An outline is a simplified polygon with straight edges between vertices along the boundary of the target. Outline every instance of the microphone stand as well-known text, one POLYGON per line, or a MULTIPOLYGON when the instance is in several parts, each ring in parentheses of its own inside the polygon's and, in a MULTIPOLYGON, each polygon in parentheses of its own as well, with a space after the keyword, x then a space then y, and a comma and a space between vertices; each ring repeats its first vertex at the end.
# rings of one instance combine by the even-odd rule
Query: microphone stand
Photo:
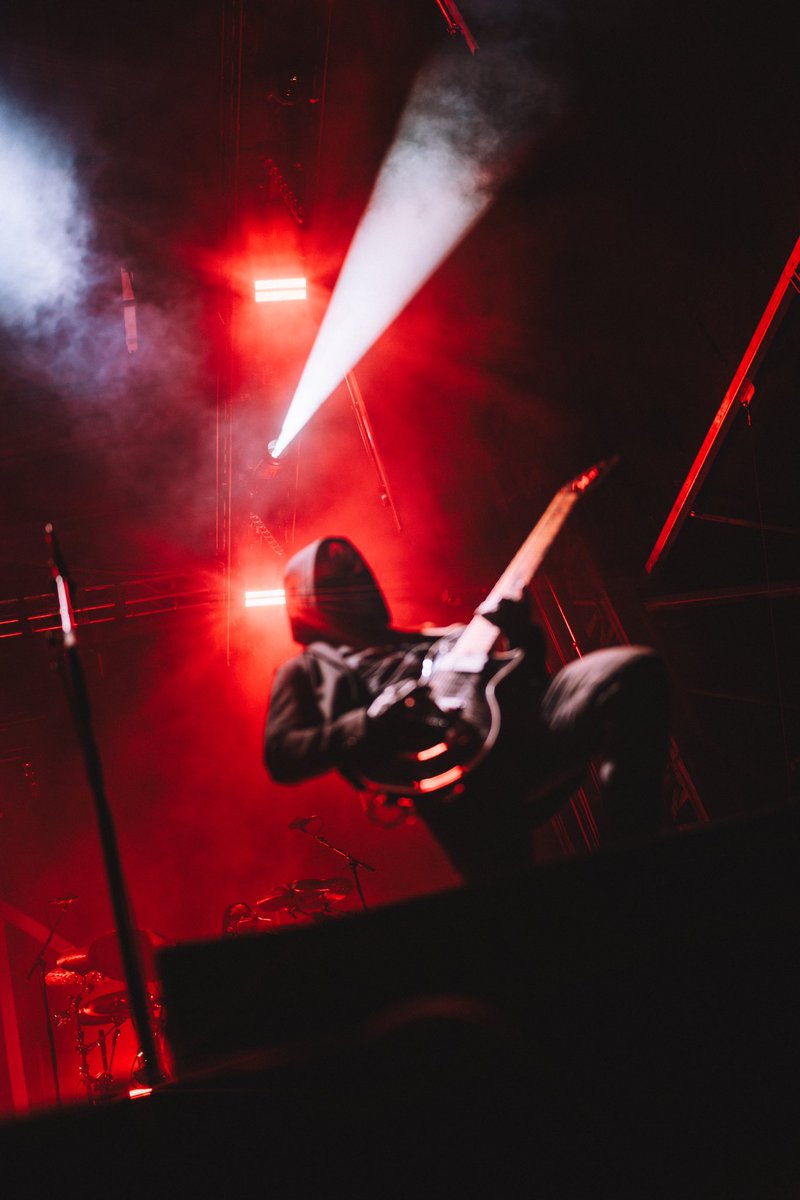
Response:
POLYGON ((63 640, 62 677, 83 756, 86 773, 95 804, 95 811, 124 973, 131 1004, 131 1015, 144 1061, 144 1078, 152 1088, 164 1080, 159 1061, 151 1021, 138 942, 124 880, 113 818, 107 801, 99 752, 94 735, 88 691, 80 657, 66 571, 52 525, 48 524, 45 531, 50 556, 49 561, 58 600, 63 640))
POLYGON ((46 1020, 52 1074, 53 1078, 55 1098, 57 1106, 61 1106, 62 1102, 59 1079, 55 1042, 52 1025, 52 1020, 47 993, 45 955, 59 927, 65 912, 65 906, 62 903, 48 934, 26 976, 26 982, 30 982, 34 972, 38 969, 40 978, 41 994, 46 1020))
POLYGON ((366 911, 368 907, 364 896, 358 872, 359 867, 372 871, 377 868, 353 856, 349 852, 334 845, 320 833, 313 833, 306 827, 302 827, 301 832, 307 834, 336 854, 345 859, 353 875, 355 886, 361 902, 362 909, 366 911))

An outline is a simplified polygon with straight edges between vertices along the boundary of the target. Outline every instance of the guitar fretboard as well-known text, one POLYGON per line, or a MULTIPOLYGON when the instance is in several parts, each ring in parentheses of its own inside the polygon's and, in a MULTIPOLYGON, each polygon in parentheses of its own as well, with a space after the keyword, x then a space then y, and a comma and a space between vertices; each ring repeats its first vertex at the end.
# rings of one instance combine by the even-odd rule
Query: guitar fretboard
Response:
MULTIPOLYGON (((491 610, 503 598, 518 598, 522 590, 533 579, 581 493, 570 486, 565 486, 557 492, 533 529, 488 594, 482 606, 491 610)), ((452 657, 479 655, 485 656, 490 653, 499 635, 498 628, 480 614, 476 614, 467 625, 451 650, 452 657)))

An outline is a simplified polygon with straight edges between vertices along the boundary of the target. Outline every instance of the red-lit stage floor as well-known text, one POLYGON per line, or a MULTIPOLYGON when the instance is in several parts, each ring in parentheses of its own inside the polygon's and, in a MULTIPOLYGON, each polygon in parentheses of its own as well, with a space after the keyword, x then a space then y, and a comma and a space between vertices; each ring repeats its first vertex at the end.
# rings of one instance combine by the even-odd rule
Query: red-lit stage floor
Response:
POLYGON ((648 846, 560 863, 490 888, 450 892, 330 922, 263 935, 184 944, 161 952, 160 964, 177 1079, 144 1099, 51 1112, 3 1126, 0 1146, 17 1195, 47 1195, 69 1182, 122 1195, 165 1195, 179 1189, 226 1195, 330 1195, 719 1196, 787 1199, 800 1191, 795 960, 800 930, 800 811, 789 806, 743 821, 693 831, 648 846))

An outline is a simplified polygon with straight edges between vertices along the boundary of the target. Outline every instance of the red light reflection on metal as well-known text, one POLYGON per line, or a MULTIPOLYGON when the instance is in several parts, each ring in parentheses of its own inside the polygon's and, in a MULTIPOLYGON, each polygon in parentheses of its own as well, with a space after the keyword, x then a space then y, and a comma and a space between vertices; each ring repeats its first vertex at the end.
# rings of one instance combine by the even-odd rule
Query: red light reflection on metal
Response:
POLYGON ((419 791, 425 793, 435 791, 459 780, 463 774, 463 770, 460 766, 456 766, 439 775, 426 780, 421 780, 417 786, 419 791))
POLYGON ((722 440, 739 408, 748 406, 755 392, 753 379, 793 293, 797 288, 800 265, 800 238, 791 253, 720 406, 707 433, 646 563, 646 569, 649 574, 670 548, 684 522, 713 462, 722 440))
POLYGON ((433 746, 419 751, 416 755, 416 759, 421 762, 427 761, 431 759, 439 756, 448 750, 448 745, 444 742, 440 742, 433 746))

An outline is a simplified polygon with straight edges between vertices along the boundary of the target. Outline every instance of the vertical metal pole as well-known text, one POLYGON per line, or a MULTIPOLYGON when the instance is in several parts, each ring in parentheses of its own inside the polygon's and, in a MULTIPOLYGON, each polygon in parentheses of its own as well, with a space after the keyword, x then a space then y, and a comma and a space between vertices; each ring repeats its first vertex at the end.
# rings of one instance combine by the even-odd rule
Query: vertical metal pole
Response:
POLYGON ((402 532, 402 526, 390 492, 388 481, 377 448, 371 424, 360 388, 353 372, 345 374, 345 380, 351 399, 356 419, 365 449, 373 465, 378 479, 381 502, 390 509, 398 532, 402 532))
POLYGON ((67 576, 52 525, 46 527, 51 569, 58 597, 63 639, 63 679, 93 800, 118 941, 131 1005, 131 1014, 144 1060, 147 1081, 151 1088, 164 1080, 153 1031, 137 933, 122 869, 113 817, 107 801, 99 752, 94 735, 88 691, 79 654, 67 576))

